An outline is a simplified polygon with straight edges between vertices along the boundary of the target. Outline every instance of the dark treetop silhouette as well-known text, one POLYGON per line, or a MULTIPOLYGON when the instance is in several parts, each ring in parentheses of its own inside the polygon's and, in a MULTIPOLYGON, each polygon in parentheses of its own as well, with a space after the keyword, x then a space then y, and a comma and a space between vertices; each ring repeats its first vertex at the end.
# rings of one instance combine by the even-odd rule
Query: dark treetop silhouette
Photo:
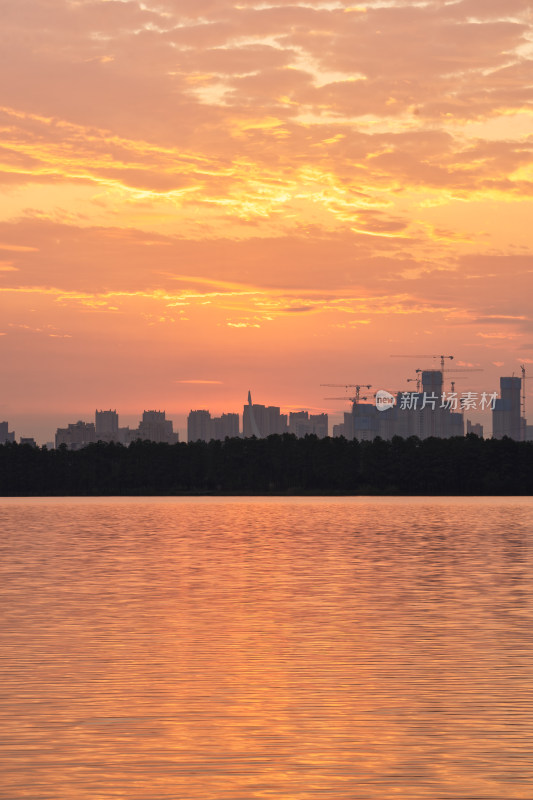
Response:
POLYGON ((233 495, 260 494, 287 495, 297 494, 486 495, 533 495, 533 442, 517 442, 510 439, 483 440, 473 434, 449 439, 432 438, 421 441, 417 438, 365 441, 310 436, 300 439, 285 433, 262 439, 228 439, 221 441, 167 444, 138 441, 127 447, 99 442, 73 452, 61 447, 56 451, 15 444, 0 445, 0 496, 156 495, 224 494, 233 495))

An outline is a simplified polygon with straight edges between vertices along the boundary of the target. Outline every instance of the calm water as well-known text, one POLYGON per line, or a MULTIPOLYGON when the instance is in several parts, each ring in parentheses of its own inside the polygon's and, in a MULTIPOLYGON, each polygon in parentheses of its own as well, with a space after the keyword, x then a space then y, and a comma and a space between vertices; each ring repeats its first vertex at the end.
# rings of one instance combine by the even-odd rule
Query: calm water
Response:
POLYGON ((10 800, 345 800, 533 798, 532 733, 532 569, 533 501, 529 499, 126 499, 0 500, 0 595, 3 620, 0 689, 0 797, 10 800))

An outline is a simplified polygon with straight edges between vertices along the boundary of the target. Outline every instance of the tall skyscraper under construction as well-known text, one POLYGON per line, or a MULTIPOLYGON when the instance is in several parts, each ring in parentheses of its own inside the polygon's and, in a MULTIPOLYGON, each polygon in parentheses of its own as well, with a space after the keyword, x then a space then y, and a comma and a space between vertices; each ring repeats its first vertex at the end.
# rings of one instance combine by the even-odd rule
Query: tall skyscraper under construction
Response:
POLYGON ((493 425, 493 438, 500 439, 505 436, 519 441, 524 438, 523 424, 521 418, 521 378, 515 377, 500 377, 500 398, 495 401, 492 417, 493 425))
POLYGON ((443 372, 439 370, 427 370, 422 372, 422 391, 402 393, 397 393, 395 404, 384 410, 379 410, 373 402, 353 402, 352 411, 344 414, 344 423, 334 428, 334 434, 342 435, 349 439, 372 440, 378 436, 389 441, 395 436, 406 438, 414 435, 423 440, 430 437, 447 438, 464 435, 464 420, 462 410, 448 405, 444 400, 443 383, 443 372))

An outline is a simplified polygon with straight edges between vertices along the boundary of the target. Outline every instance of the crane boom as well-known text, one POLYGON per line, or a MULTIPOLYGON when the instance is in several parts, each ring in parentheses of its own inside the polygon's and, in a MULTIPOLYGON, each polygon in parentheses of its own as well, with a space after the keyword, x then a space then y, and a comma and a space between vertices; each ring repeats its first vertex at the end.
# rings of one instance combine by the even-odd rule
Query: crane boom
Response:
POLYGON ((346 399, 350 400, 354 403, 358 403, 360 398, 360 390, 363 388, 370 389, 372 385, 370 384, 321 384, 321 386, 336 388, 356 388, 355 397, 351 397, 347 396, 343 398, 323 398, 326 399, 346 399))
POLYGON ((401 354, 399 355, 392 355, 389 357, 414 358, 436 358, 440 359, 441 369, 444 370, 444 363, 445 359, 453 360, 455 356, 451 355, 440 355, 430 354, 432 355, 426 354, 421 355, 419 354, 401 354))
POLYGON ((449 374, 469 372, 480 372, 485 370, 483 368, 461 367, 455 367, 448 369, 442 370, 444 374, 449 374))

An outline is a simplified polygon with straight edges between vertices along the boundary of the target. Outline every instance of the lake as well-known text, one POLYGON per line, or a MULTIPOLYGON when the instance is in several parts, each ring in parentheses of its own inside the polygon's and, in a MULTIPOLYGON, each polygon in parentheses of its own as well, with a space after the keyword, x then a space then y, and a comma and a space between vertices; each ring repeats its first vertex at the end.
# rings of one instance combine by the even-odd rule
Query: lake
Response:
POLYGON ((0 593, 2 624, 0 691, 0 797, 9 800, 414 800, 533 798, 532 597, 533 500, 529 498, 356 498, 186 498, 0 499, 0 593))

